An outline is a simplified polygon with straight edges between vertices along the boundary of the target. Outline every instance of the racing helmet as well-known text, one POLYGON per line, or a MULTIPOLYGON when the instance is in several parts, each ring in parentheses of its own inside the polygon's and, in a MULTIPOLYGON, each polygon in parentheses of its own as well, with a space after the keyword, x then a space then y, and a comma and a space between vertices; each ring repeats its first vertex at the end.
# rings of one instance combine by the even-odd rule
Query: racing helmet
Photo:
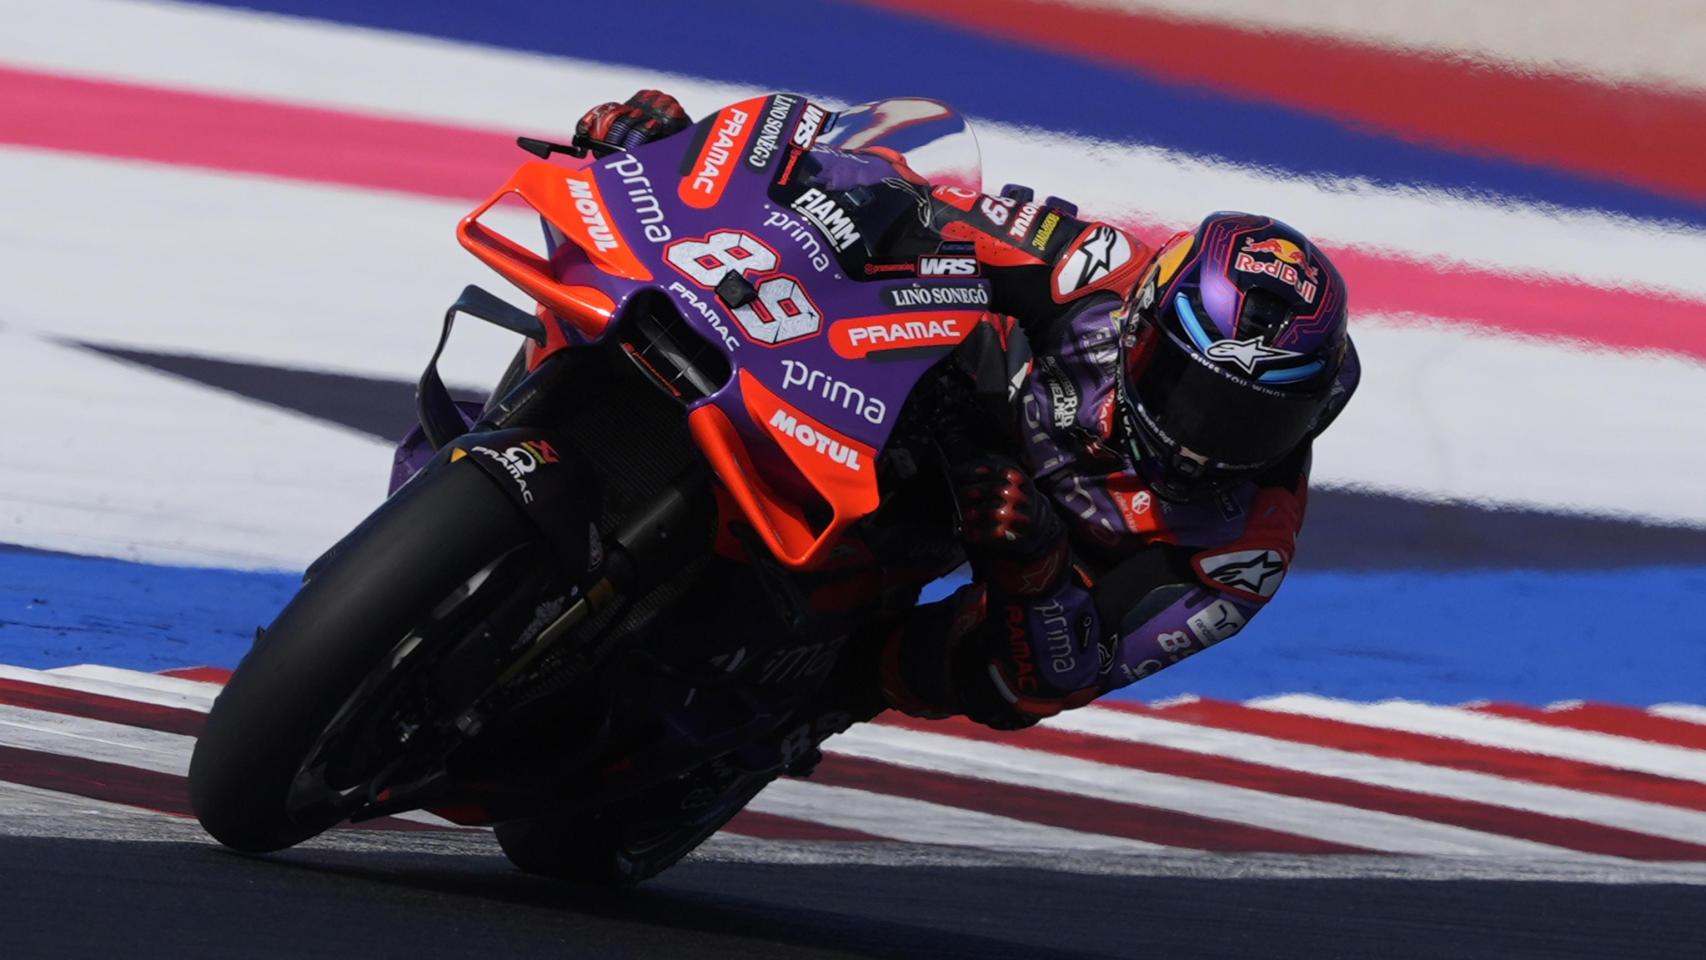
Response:
POLYGON ((1326 256, 1294 228, 1268 217, 1236 212, 1217 212, 1207 216, 1194 231, 1178 234, 1162 246, 1121 309, 1123 356, 1117 402, 1124 438, 1138 473, 1166 500, 1185 501, 1214 496, 1278 463, 1326 427, 1354 390, 1359 370, 1347 332, 1346 293, 1342 278, 1326 256))

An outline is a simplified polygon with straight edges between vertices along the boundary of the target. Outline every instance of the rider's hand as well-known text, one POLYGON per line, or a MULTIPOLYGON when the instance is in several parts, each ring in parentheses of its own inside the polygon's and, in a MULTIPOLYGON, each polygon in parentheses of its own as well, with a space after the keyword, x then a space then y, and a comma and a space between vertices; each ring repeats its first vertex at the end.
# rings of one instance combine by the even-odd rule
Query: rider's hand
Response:
MULTIPOLYGON (((590 109, 576 125, 576 134, 626 150, 676 133, 690 125, 690 118, 674 97, 656 90, 640 90, 624 103, 609 102, 590 109)), ((603 154, 609 149, 596 148, 603 154)))
POLYGON ((975 573, 1006 593, 1023 596, 1040 594, 1056 586, 1069 570, 1066 528, 1048 499, 1039 492, 1027 472, 1011 459, 988 453, 959 463, 952 472, 961 524, 961 538, 975 573))

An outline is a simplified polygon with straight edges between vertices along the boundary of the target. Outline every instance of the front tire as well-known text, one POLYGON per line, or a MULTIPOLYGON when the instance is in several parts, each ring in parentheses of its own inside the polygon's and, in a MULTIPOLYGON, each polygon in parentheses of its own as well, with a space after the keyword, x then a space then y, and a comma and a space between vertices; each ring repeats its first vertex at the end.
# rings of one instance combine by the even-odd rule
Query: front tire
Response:
POLYGON ((447 596, 488 565, 534 537, 526 519, 495 482, 472 464, 438 463, 407 484, 332 551, 241 662, 209 713, 189 766, 191 808, 205 829, 222 844, 247 853, 271 852, 297 844, 336 824, 343 814, 322 810, 293 814, 289 806, 292 783, 318 741, 356 690, 403 638, 447 596))

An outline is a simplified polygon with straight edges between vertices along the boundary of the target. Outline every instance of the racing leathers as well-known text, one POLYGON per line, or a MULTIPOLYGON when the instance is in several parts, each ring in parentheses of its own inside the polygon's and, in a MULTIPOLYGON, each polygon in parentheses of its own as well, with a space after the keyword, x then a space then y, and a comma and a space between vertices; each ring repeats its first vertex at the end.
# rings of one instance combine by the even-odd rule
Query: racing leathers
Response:
POLYGON ((1265 475, 1204 502, 1171 502, 1160 497, 1139 477, 1115 435, 1122 300, 1150 260, 1149 248, 1110 225, 1079 219, 1070 205, 1033 203, 1026 190, 1010 188, 1000 197, 940 186, 930 190, 929 224, 943 239, 970 241, 992 289, 991 310, 1016 387, 1012 397, 1013 458, 1045 501, 1031 508, 1058 515, 1060 550, 1041 542, 1007 564, 968 543, 975 581, 945 601, 920 609, 914 626, 895 639, 884 659, 884 688, 893 706, 922 716, 961 713, 996 727, 1021 727, 1143 678, 1236 634, 1275 593, 1289 566, 1305 508, 1309 453, 1307 444, 1265 475))
MULTIPOLYGON (((1019 728, 1141 679, 1236 634, 1273 596, 1290 565, 1306 502, 1309 443, 1265 473, 1202 502, 1165 501, 1141 478, 1118 439, 1117 394, 1122 345, 1122 303, 1153 258, 1150 248, 1112 225, 1079 218, 1075 206, 1052 198, 1040 203, 1023 187, 993 195, 923 182, 898 154, 880 149, 853 152, 817 144, 791 174, 854 207, 891 206, 902 211, 872 258, 903 265, 924 252, 972 253, 991 289, 989 313, 955 358, 969 370, 995 368, 1008 395, 999 438, 949 446, 972 582, 945 600, 917 608, 907 627, 894 633, 879 659, 882 691, 890 706, 925 717, 958 714, 1001 728, 1019 728)), ((596 107, 581 127, 633 119, 644 95, 629 104, 596 107)))

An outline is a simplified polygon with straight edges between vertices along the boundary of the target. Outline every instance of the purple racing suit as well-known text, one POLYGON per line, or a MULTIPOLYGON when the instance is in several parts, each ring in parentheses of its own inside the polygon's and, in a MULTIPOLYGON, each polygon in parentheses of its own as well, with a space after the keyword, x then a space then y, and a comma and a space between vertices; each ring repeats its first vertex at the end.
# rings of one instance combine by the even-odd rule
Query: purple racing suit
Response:
POLYGON ((1042 590, 1027 589, 1026 578, 977 575, 974 583, 919 615, 938 632, 952 622, 948 672, 954 693, 949 701, 909 683, 908 657, 928 657, 928 640, 915 630, 902 636, 885 662, 884 687, 895 707, 925 715, 962 712, 991 726, 1020 727, 1136 681, 1234 635, 1274 596, 1291 562, 1306 503, 1309 444, 1260 477, 1205 502, 1171 502, 1158 497, 1134 469, 1116 433, 1116 367, 1121 361, 1120 306, 1151 257, 1147 247, 1109 225, 1079 220, 1069 204, 1029 202, 1028 190, 1010 188, 1003 197, 938 187, 931 191, 929 226, 945 240, 971 241, 993 290, 991 310, 1017 319, 1001 345, 1013 380, 1014 450, 1066 528, 1071 570, 1042 590))

